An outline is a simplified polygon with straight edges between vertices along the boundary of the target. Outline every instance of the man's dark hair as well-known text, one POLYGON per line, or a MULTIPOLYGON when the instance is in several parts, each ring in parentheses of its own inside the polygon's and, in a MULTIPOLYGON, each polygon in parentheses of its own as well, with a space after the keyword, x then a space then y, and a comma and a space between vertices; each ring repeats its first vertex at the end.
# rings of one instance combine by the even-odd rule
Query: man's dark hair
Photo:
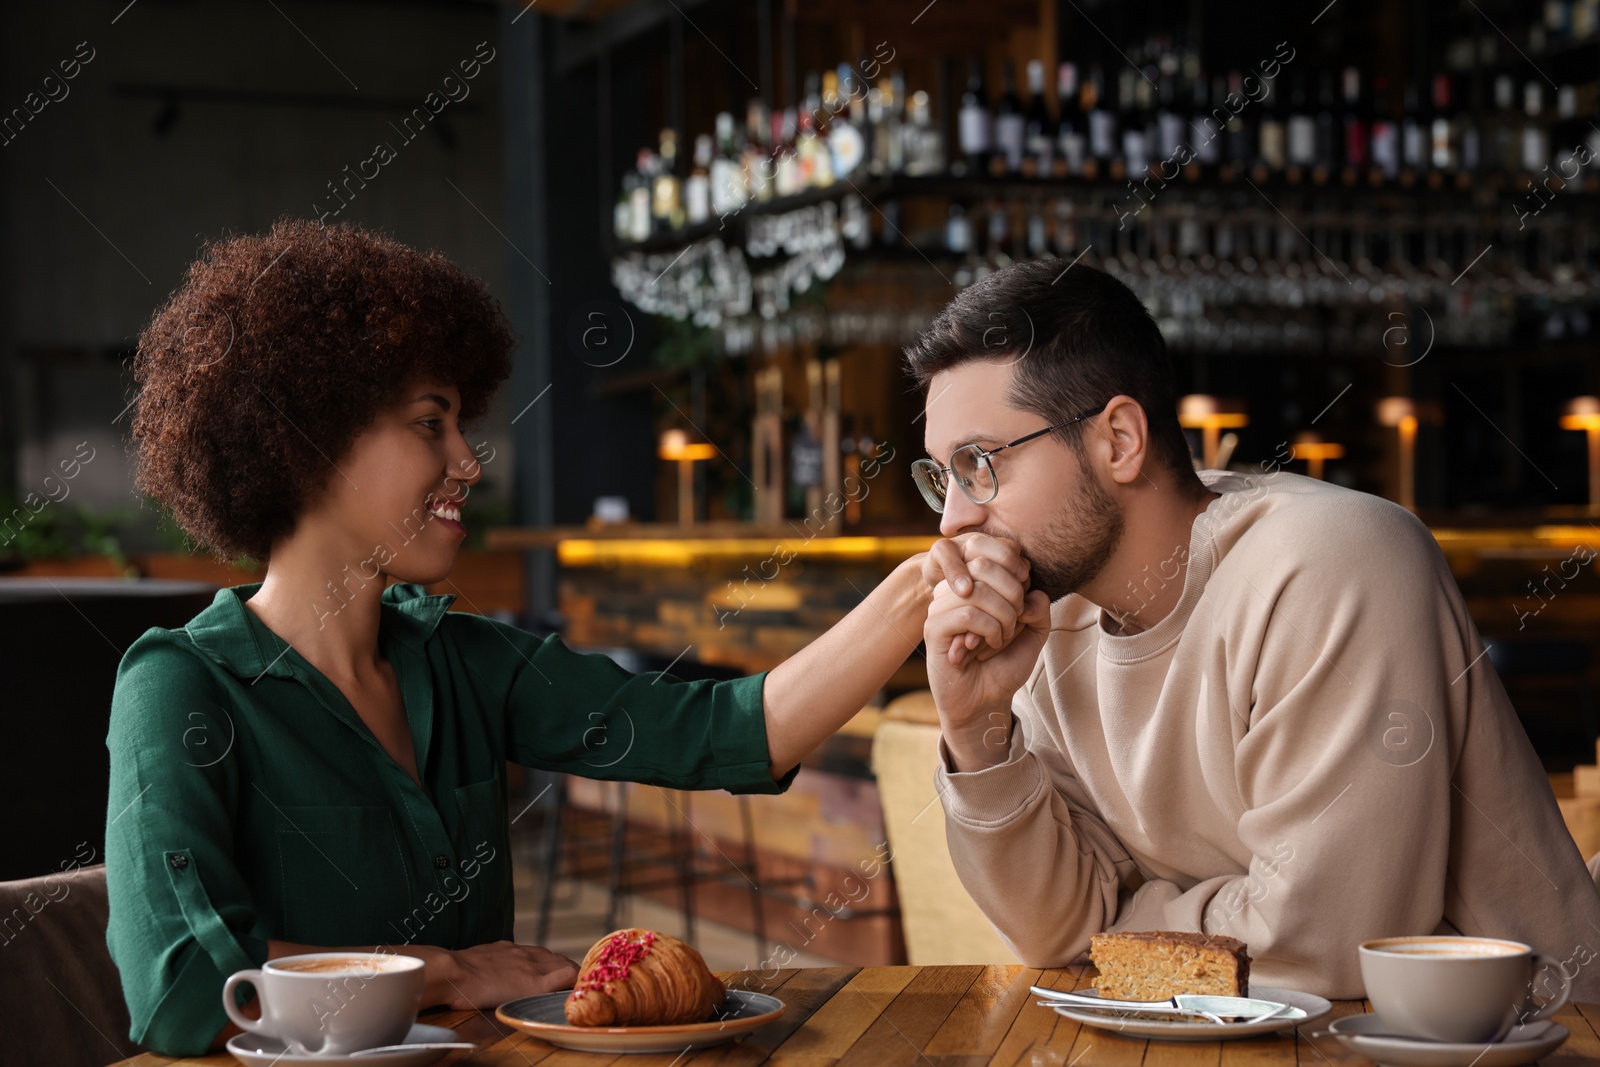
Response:
MULTIPOLYGON (((937 373, 973 361, 1015 361, 1014 377, 1007 399, 1015 408, 1036 413, 1053 424, 1104 404, 1119 393, 1137 400, 1147 415, 1152 456, 1185 483, 1196 479, 1187 441, 1178 422, 1171 370, 1163 337, 1148 311, 1125 284, 1103 271, 1079 264, 1064 270, 1056 259, 1020 262, 994 272, 963 290, 905 350, 905 367, 923 390, 937 373)), ((1055 431, 1082 457, 1082 422, 1055 431)))

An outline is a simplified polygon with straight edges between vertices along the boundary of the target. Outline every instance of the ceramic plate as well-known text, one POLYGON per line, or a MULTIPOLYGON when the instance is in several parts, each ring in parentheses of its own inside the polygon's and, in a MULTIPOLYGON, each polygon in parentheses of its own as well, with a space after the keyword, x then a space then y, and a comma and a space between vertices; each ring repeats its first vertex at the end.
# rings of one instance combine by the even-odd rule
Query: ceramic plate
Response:
POLYGON ((1374 1013, 1342 1017, 1328 1031, 1353 1052, 1391 1067, 1511 1067, 1532 1062, 1554 1051, 1569 1037, 1569 1030, 1547 1019, 1516 1027, 1500 1042, 1489 1044, 1458 1044, 1379 1036, 1386 1028, 1374 1013))
MULTIPOLYGON (((1192 1041, 1214 1041, 1272 1033, 1280 1030, 1315 1024, 1331 1014, 1332 1004, 1322 997, 1290 990, 1250 985, 1249 997, 1282 1003, 1305 1011, 1304 1018, 1218 1024, 1187 1017, 1164 1019, 1153 1016, 1133 1016, 1063 1004, 1050 1006, 1058 1013, 1087 1025, 1132 1036, 1169 1040, 1192 1041)), ((1074 991, 1086 995, 1098 995, 1094 989, 1074 991)))
MULTIPOLYGON (((224 1046, 234 1057, 249 1067, 280 1067, 309 1064, 332 1065, 364 1065, 368 1067, 426 1067, 446 1055, 452 1050, 435 1050, 397 1051, 360 1057, 295 1055, 286 1052, 286 1046, 279 1040, 261 1035, 246 1033, 232 1037, 224 1046)), ((459 1041, 455 1030, 416 1023, 402 1041, 408 1044, 459 1041)))
POLYGON ((508 1001, 496 1010, 496 1016, 503 1022, 558 1047, 587 1051, 622 1053, 675 1052, 730 1042, 783 1015, 785 1004, 771 995, 732 989, 711 1022, 670 1026, 577 1027, 567 1023, 563 1008, 571 990, 508 1001))

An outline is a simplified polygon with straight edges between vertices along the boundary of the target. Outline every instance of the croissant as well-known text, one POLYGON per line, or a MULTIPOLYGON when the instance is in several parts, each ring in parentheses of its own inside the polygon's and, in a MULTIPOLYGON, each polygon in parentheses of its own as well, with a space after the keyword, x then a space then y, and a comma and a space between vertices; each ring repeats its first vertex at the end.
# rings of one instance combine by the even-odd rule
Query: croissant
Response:
POLYGON ((711 974, 700 954, 691 946, 666 934, 629 927, 606 935, 585 954, 574 988, 563 1006, 568 1023, 578 1026, 672 1025, 707 1021, 726 995, 724 984, 711 974))

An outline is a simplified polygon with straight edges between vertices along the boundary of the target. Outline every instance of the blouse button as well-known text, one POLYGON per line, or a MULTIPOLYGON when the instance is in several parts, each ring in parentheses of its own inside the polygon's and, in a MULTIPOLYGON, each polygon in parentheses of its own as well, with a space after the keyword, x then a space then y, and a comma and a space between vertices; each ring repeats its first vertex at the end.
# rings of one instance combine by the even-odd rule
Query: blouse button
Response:
POLYGON ((449 865, 449 858, 444 854, 440 854, 434 857, 434 867, 441 870, 446 869, 449 865))
POLYGON ((183 870, 188 866, 189 860, 186 855, 180 853, 169 856, 169 863, 172 868, 176 870, 183 870))

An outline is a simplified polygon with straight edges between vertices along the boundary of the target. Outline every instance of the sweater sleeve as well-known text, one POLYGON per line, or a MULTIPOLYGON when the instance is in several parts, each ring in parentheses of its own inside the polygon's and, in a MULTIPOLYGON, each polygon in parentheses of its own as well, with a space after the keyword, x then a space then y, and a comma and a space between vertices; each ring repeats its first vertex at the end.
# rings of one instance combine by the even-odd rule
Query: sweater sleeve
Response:
POLYGON ((1237 706, 1249 705, 1248 727, 1236 746, 1237 785, 1244 810, 1236 834, 1250 856, 1247 870, 1185 886, 1164 879, 1144 883, 1118 909, 1112 930, 1189 930, 1233 936, 1249 944, 1253 980, 1339 998, 1362 996, 1357 944, 1381 936, 1435 932, 1444 918, 1450 838, 1452 771, 1461 742, 1447 727, 1462 718, 1468 683, 1461 680, 1482 648, 1436 544, 1417 520, 1395 509, 1345 526, 1324 552, 1302 553, 1292 565, 1273 570, 1240 558, 1226 681, 1237 706))
POLYGON ((1089 936, 1104 929, 1115 916, 1122 883, 1138 876, 1123 846, 1077 788, 1069 763, 1042 730, 1025 737, 1023 723, 1034 721, 1027 711, 1031 688, 1024 688, 1014 696, 1011 747, 1006 762, 977 771, 953 772, 949 753, 941 737, 937 787, 946 815, 946 836, 952 860, 963 885, 1016 957, 1029 967, 1062 967, 1087 950, 1089 936))

